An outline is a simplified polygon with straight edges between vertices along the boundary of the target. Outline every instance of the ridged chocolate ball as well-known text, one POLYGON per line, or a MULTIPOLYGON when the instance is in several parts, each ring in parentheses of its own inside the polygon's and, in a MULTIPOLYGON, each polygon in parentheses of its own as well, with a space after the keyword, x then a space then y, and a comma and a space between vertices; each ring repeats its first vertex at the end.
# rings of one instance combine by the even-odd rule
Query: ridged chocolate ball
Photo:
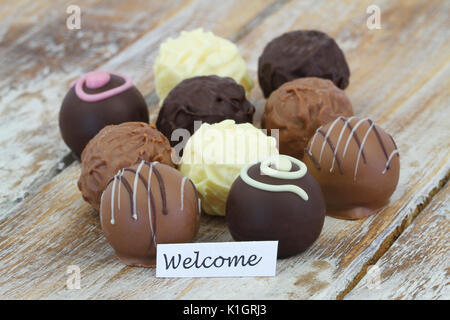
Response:
POLYGON ((284 83, 298 78, 307 77, 317 77, 331 80, 338 88, 345 89, 349 83, 350 71, 343 53, 335 41, 325 33, 314 30, 299 30, 286 33, 274 39, 268 43, 258 61, 258 77, 260 86, 266 98, 284 83))
POLYGON ((286 83, 272 93, 266 103, 265 110, 262 116, 261 124, 270 134, 272 129, 279 129, 279 149, 282 154, 286 154, 299 159, 303 158, 304 150, 309 140, 314 134, 318 127, 332 121, 340 116, 353 116, 353 111, 352 104, 345 94, 345 92, 337 87, 329 80, 317 78, 301 78, 286 83))
MULTIPOLYGON (((194 121, 200 121, 204 123, 214 124, 227 119, 231 119, 238 123, 252 122, 255 107, 247 100, 245 93, 245 89, 231 78, 227 77, 225 78, 212 75, 195 77, 184 80, 173 89, 165 99, 157 119, 156 126, 169 140, 171 140, 172 132, 177 129, 187 129, 191 135, 194 133, 194 121)), ((179 141, 170 141, 172 146, 176 145, 179 141)))
POLYGON ((101 195, 110 179, 116 174, 119 169, 129 167, 143 160, 148 161, 157 161, 174 167, 171 158, 171 148, 167 138, 152 125, 140 122, 129 122, 118 125, 113 125, 103 128, 88 144, 82 153, 81 174, 78 182, 78 186, 82 194, 84 200, 91 204, 93 208, 97 211, 99 210, 101 195))

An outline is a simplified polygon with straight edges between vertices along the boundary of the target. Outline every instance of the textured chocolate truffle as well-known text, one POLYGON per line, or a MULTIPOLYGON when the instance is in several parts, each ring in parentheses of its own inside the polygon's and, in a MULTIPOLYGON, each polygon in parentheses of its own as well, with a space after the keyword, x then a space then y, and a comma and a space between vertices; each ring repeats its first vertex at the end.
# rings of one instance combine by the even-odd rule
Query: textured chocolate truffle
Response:
POLYGON ((289 155, 302 160, 304 149, 317 128, 335 119, 340 116, 353 116, 353 111, 351 103, 343 91, 336 87, 331 81, 317 78, 302 78, 286 83, 272 93, 266 104, 264 113, 262 116, 262 127, 268 129, 270 135, 270 129, 279 129, 279 147, 280 153, 289 155))
POLYGON ((184 80, 172 90, 164 101, 156 123, 157 128, 168 138, 173 147, 179 141, 171 141, 171 136, 173 131, 178 128, 187 129, 191 135, 194 133, 194 121, 200 121, 203 123, 213 124, 226 119, 233 119, 237 123, 252 122, 255 107, 246 99, 245 91, 243 87, 235 82, 232 78, 225 78, 214 76, 203 76, 191 78, 184 80))
POLYGON ((361 119, 354 117, 347 119, 340 117, 334 121, 318 129, 309 144, 304 161, 307 165, 309 171, 317 180, 321 186, 327 205, 327 214, 335 217, 347 219, 359 219, 371 214, 376 210, 387 204, 390 197, 396 188, 399 177, 400 166, 398 149, 392 137, 370 119, 361 119))
POLYGON ((294 158, 281 155, 278 163, 275 158, 270 158, 259 163, 247 166, 243 168, 240 175, 232 185, 227 202, 226 213, 226 218, 230 232, 235 240, 243 241, 278 240, 278 258, 284 258, 305 251, 319 236, 323 226, 325 215, 325 204, 321 190, 318 183, 307 171, 305 164, 294 158))
POLYGON ((274 39, 268 43, 259 59, 258 66, 258 75, 259 83, 263 91, 266 98, 275 90, 284 83, 298 78, 307 77, 317 77, 331 80, 339 88, 344 89, 348 86, 349 82, 350 71, 343 53, 334 40, 324 33, 319 31, 309 30, 299 30, 286 33, 274 39))
POLYGON ((276 139, 265 135, 262 131, 249 123, 237 124, 232 120, 227 119, 219 123, 211 124, 204 123, 187 142, 179 168, 182 173, 190 178, 196 186, 202 200, 203 211, 208 214, 225 216, 226 202, 231 185, 239 174, 242 167, 248 164, 279 153, 276 147, 276 139))
POLYGON ((201 211, 198 195, 192 182, 172 167, 156 162, 151 163, 143 161, 131 167, 122 169, 109 181, 102 196, 100 213, 101 225, 104 233, 108 241, 121 261, 127 265, 136 266, 151 267, 155 265, 156 244, 189 242, 193 240, 198 231, 201 211))
POLYGON ((64 98, 60 111, 59 118, 59 124, 61 133, 64 141, 77 157, 80 157, 81 153, 89 141, 103 128, 108 125, 119 124, 125 122, 134 121, 149 122, 149 116, 146 103, 142 95, 132 84, 132 80, 123 75, 101 71, 94 71, 87 74, 72 83, 71 88, 64 98))
POLYGON ((99 211, 100 199, 101 195, 109 181, 119 169, 131 166, 143 160, 150 161, 157 161, 174 167, 171 158, 171 148, 169 143, 165 136, 161 133, 152 125, 140 122, 128 122, 118 125, 113 125, 103 128, 88 144, 82 154, 81 174, 78 182, 78 186, 82 194, 84 200, 90 203, 95 210, 99 211))

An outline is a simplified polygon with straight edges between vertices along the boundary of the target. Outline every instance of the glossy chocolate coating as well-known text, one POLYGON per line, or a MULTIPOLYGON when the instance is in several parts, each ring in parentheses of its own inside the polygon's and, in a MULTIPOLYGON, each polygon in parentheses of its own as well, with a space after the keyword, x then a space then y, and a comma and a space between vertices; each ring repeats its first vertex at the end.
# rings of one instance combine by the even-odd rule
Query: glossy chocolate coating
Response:
POLYGON ((298 78, 307 77, 317 77, 331 80, 338 88, 345 89, 349 83, 350 71, 343 53, 335 41, 323 32, 312 30, 299 30, 286 33, 274 39, 268 43, 258 61, 258 77, 260 86, 263 91, 266 98, 284 83, 298 78))
MULTIPOLYGON (((293 192, 274 192, 258 189, 244 182, 241 176, 236 179, 231 188, 227 202, 226 218, 231 235, 236 241, 249 241, 278 240, 278 258, 285 258, 302 252, 309 248, 319 236, 323 226, 325 215, 325 204, 321 190, 317 182, 308 172, 303 178, 291 180, 280 179, 261 174, 259 163, 250 167, 247 174, 256 181, 274 185, 280 185, 293 184, 303 189, 310 198, 306 201, 293 192)), ((291 171, 298 170, 298 166, 294 164, 291 171)))
POLYGON ((100 215, 102 229, 109 243, 114 249, 116 254, 123 263, 133 266, 151 267, 155 266, 156 254, 156 244, 189 242, 193 240, 198 231, 200 218, 199 203, 197 192, 192 182, 175 169, 166 165, 155 162, 144 162, 122 170, 110 180, 102 197, 100 215))
POLYGON ((302 160, 304 149, 317 128, 335 119, 340 116, 353 116, 353 109, 350 101, 346 96, 344 91, 338 88, 329 80, 317 78, 301 78, 286 83, 272 93, 266 103, 265 110, 262 116, 261 124, 263 128, 268 129, 268 134, 271 133, 270 129, 279 129, 279 147, 280 153, 292 156, 302 160))
POLYGON ((156 125, 158 129, 168 138, 172 146, 176 145, 180 141, 170 141, 172 133, 176 128, 187 129, 192 136, 194 130, 194 121, 198 121, 211 124, 220 122, 226 119, 233 119, 237 123, 252 122, 253 115, 255 111, 255 107, 246 99, 245 91, 243 87, 235 82, 232 78, 224 78, 213 75, 195 77, 184 80, 173 89, 166 98, 159 113, 156 125))
POLYGON ((392 137, 370 119, 362 119, 353 117, 349 119, 340 118, 320 128, 311 140, 305 153, 304 161, 309 171, 318 181, 322 189, 327 205, 327 215, 345 219, 359 219, 371 214, 388 203, 390 197, 396 188, 399 179, 400 165, 398 150, 392 137))
MULTIPOLYGON (((78 158, 87 144, 101 129, 108 125, 118 124, 132 121, 149 122, 149 116, 146 103, 143 97, 136 87, 132 86, 128 89, 118 94, 105 99, 89 102, 82 99, 78 96, 74 85, 66 95, 61 106, 59 117, 59 121, 60 131, 64 141, 78 158)), ((109 82, 98 88, 88 88, 86 83, 83 84, 83 91, 89 94, 95 94, 104 92, 119 87, 124 84, 125 80, 119 76, 111 74, 109 82)))
POLYGON ((131 166, 143 160, 148 161, 157 161, 174 167, 171 158, 171 148, 167 138, 153 126, 142 122, 128 122, 117 125, 106 126, 90 141, 82 153, 81 174, 78 182, 78 186, 82 194, 84 200, 90 203, 95 210, 99 210, 101 195, 109 181, 119 169, 131 166))

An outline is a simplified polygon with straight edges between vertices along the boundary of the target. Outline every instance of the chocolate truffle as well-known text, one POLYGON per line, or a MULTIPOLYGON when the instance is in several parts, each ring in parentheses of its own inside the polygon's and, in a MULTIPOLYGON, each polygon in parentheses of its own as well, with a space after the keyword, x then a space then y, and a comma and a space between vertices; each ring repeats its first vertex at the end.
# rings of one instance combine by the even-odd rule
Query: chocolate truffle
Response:
POLYGON ((224 78, 213 75, 196 77, 184 80, 172 90, 164 101, 155 126, 170 140, 172 146, 180 142, 176 141, 171 141, 172 132, 176 129, 187 129, 191 135, 194 133, 194 121, 199 121, 212 124, 227 119, 233 119, 237 123, 252 122, 253 115, 255 111, 254 107, 246 98, 245 91, 243 87, 235 82, 232 78, 224 78))
POLYGON ((110 73, 103 71, 94 71, 86 74, 71 84, 71 88, 64 98, 60 111, 59 118, 59 124, 61 133, 64 141, 77 157, 80 157, 81 153, 89 141, 103 128, 108 125, 118 124, 131 121, 149 122, 149 116, 146 103, 142 95, 133 84, 132 80, 126 76, 116 73, 110 73))
POLYGON ((248 72, 246 64, 239 52, 238 48, 235 44, 228 40, 215 35, 211 32, 207 32, 200 28, 190 31, 183 31, 176 39, 170 38, 165 41, 161 45, 156 59, 153 68, 155 79, 155 88, 160 101, 164 100, 172 89, 183 80, 189 78, 196 76, 209 75, 217 75, 223 77, 231 77, 238 83, 244 87, 247 93, 251 91, 253 84, 248 72))
POLYGON ((318 181, 322 189, 327 205, 327 215, 345 219, 359 219, 371 214, 388 203, 390 197, 396 188, 398 182, 400 168, 399 153, 393 138, 369 118, 362 119, 354 117, 348 118, 339 117, 334 121, 318 129, 308 145, 305 155, 305 161, 309 171, 318 181))
POLYGON ((266 103, 265 110, 262 116, 262 127, 268 129, 269 133, 274 129, 279 129, 279 145, 280 153, 292 156, 302 160, 304 149, 317 128, 335 119, 340 116, 353 116, 353 111, 351 103, 343 91, 336 87, 331 81, 317 78, 302 78, 286 83, 272 93, 270 97, 266 103))
POLYGON ((266 98, 275 90, 284 83, 298 78, 307 77, 317 77, 331 80, 339 88, 344 89, 348 86, 349 82, 350 71, 343 53, 334 40, 324 33, 319 31, 311 30, 299 30, 286 33, 274 39, 268 43, 258 61, 258 77, 260 86, 266 98))
POLYGON ((188 178, 184 177, 174 168, 157 162, 149 162, 143 161, 131 167, 122 169, 109 181, 101 199, 100 217, 102 229, 109 243, 114 249, 116 254, 123 263, 133 266, 151 267, 155 265, 157 244, 189 242, 193 240, 198 231, 200 218, 200 205, 198 196, 194 185, 188 178))
POLYGON ((90 141, 82 153, 81 174, 78 182, 78 186, 82 194, 84 200, 90 203, 95 210, 99 211, 100 199, 101 195, 109 181, 119 169, 131 166, 143 160, 150 161, 157 161, 167 165, 174 166, 171 159, 171 148, 167 138, 152 125, 140 122, 128 122, 118 125, 106 126, 90 141))
POLYGON ((231 188, 226 207, 226 219, 231 234, 235 240, 244 241, 278 240, 278 258, 284 258, 297 254, 306 250, 319 236, 323 226, 325 215, 325 204, 319 184, 307 171, 305 164, 294 158, 283 155, 266 159, 256 164, 245 166, 231 188))
POLYGON ((215 124, 204 123, 187 142, 179 168, 182 173, 190 178, 196 186, 202 200, 202 209, 207 214, 225 216, 226 202, 231 185, 237 177, 242 167, 255 161, 263 159, 269 156, 278 154, 275 138, 267 136, 262 131, 249 123, 237 124, 232 120, 225 120, 215 124))

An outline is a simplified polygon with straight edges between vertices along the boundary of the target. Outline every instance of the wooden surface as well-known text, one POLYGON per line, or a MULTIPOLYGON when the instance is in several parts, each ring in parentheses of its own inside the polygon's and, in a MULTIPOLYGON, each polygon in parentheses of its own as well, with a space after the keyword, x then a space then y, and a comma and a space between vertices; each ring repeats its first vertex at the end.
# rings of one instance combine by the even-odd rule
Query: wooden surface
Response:
POLYGON ((347 295, 346 299, 430 299, 434 298, 445 299, 450 298, 450 267, 448 258, 450 253, 450 186, 447 184, 433 199, 430 203, 389 249, 386 253, 375 265, 379 272, 379 283, 376 290, 373 282, 377 274, 371 272, 362 279, 355 288, 347 295))
MULTIPOLYGON (((252 298, 290 299, 351 298, 422 298, 449 299, 448 278, 449 268, 447 207, 448 187, 441 188, 448 178, 450 166, 450 4, 446 1, 277 1, 273 0, 245 1, 133 1, 121 2, 81 1, 82 30, 68 31, 65 26, 67 1, 44 2, 24 1, 0 1, 0 180, 0 298, 21 298, 162 298, 229 299, 252 298), (80 171, 80 164, 72 158, 59 135, 57 119, 60 104, 71 80, 88 71, 97 68, 122 72, 132 76, 150 104, 154 120, 157 112, 151 67, 161 41, 183 30, 201 26, 236 41, 255 81, 255 87, 250 97, 261 113, 265 103, 256 80, 257 59, 268 41, 285 31, 297 29, 320 29, 333 36, 345 52, 352 73, 347 93, 358 116, 369 116, 394 136, 400 150, 401 170, 399 185, 388 206, 375 215, 361 221, 346 221, 327 218, 319 240, 304 254, 278 261, 276 278, 189 279, 156 279, 154 269, 129 268, 118 261, 102 235, 97 214, 82 200, 76 184, 80 171), (369 30, 366 26, 366 7, 372 4, 380 6, 382 30, 369 30), (81 268, 81 290, 66 289, 66 267, 76 264, 81 268), (367 267, 375 264, 381 268, 381 289, 367 289, 367 267)), ((203 216, 197 241, 231 241, 223 218, 203 216)))

